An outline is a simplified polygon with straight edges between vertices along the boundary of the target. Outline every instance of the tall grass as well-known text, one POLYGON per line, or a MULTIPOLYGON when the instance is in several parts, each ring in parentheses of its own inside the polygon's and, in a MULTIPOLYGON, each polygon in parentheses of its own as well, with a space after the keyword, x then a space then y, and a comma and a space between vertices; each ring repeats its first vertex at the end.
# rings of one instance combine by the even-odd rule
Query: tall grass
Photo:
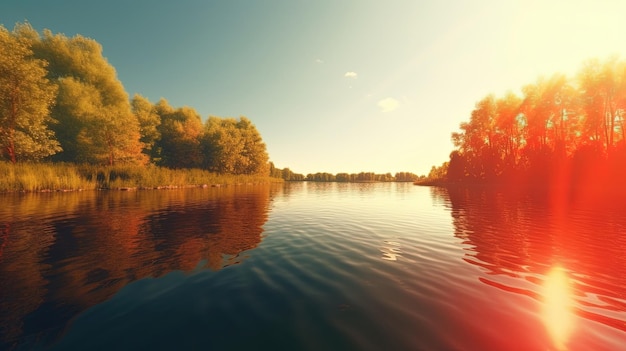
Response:
POLYGON ((94 189, 96 184, 86 179, 79 174, 75 166, 68 164, 32 163, 19 163, 14 165, 7 162, 0 162, 0 191, 38 191, 51 190, 49 191, 64 190, 94 189))
POLYGON ((99 166, 82 164, 78 165, 65 163, 19 163, 14 165, 7 162, 0 162, 0 192, 15 191, 50 191, 73 190, 139 188, 180 187, 207 185, 223 185, 247 183, 259 183, 278 182, 282 180, 256 175, 221 175, 198 169, 171 169, 158 167, 153 165, 145 166, 124 165, 108 166, 99 166))

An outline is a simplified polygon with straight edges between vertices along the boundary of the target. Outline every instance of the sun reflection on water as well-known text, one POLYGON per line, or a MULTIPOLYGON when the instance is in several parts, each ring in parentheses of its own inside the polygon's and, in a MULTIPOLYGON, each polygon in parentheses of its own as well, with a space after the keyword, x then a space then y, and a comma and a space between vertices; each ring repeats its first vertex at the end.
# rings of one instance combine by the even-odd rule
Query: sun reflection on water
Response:
POLYGON ((569 278, 561 266, 554 266, 547 275, 543 287, 543 321, 552 339, 553 344, 557 350, 566 350, 569 337, 573 329, 573 318, 571 288, 569 278))
POLYGON ((392 241, 390 241, 384 240, 385 246, 380 249, 380 250, 382 254, 382 259, 390 261, 396 261, 400 256, 401 258, 401 253, 400 244, 396 242, 392 241))

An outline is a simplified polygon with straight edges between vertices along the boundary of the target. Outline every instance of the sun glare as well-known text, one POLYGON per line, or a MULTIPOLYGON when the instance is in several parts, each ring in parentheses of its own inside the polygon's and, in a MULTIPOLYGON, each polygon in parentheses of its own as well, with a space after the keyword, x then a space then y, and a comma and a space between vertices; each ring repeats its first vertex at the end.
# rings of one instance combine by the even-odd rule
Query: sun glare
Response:
POLYGON ((571 289, 569 279, 567 275, 560 266, 554 266, 547 276, 543 288, 543 303, 544 301, 543 317, 544 323, 551 337, 555 348, 559 350, 565 350, 568 340, 573 328, 573 319, 571 289))

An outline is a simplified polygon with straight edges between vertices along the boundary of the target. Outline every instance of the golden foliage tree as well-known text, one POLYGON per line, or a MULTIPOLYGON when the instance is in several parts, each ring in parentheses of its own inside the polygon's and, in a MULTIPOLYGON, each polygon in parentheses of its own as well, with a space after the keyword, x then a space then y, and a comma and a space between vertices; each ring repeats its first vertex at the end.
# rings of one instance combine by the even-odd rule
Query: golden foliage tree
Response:
POLYGON ((457 150, 451 154, 449 171, 450 179, 477 181, 508 180, 529 180, 536 183, 563 182, 562 175, 571 170, 571 177, 579 182, 591 180, 615 181, 626 175, 626 130, 624 120, 626 108, 626 61, 613 57, 603 61, 593 60, 586 61, 574 79, 561 74, 555 74, 547 78, 540 78, 534 83, 522 87, 522 98, 510 92, 500 99, 490 95, 478 102, 468 121, 461 123, 459 132, 452 133, 452 139, 457 150), (582 178, 580 174, 591 174, 582 178))
POLYGON ((36 56, 48 62, 48 76, 58 87, 59 92, 52 116, 60 122, 55 128, 59 140, 64 151, 56 158, 60 160, 106 164, 113 164, 118 162, 145 163, 147 159, 142 153, 142 145, 140 141, 140 127, 136 117, 132 113, 128 96, 122 84, 117 78, 115 70, 102 55, 102 46, 94 40, 79 35, 69 38, 62 34, 53 34, 49 30, 45 30, 42 37, 33 41, 33 49, 36 56))
POLYGON ((160 133, 158 128, 161 123, 161 119, 156 110, 156 107, 146 98, 136 93, 131 101, 132 111, 136 118, 139 124, 141 137, 140 141, 143 145, 143 153, 149 156, 152 154, 155 144, 160 138, 160 133))
POLYGON ((205 167, 213 172, 236 174, 269 174, 269 158, 266 150, 266 146, 255 126, 245 117, 240 117, 239 121, 233 118, 221 118, 212 116, 206 121, 202 143, 202 148, 205 159, 205 167))
POLYGON ((189 168, 200 167, 202 162, 202 157, 200 151, 200 137, 202 133, 202 123, 200 115, 192 108, 186 107, 174 109, 165 99, 161 99, 155 106, 155 110, 160 119, 160 123, 157 128, 160 137, 155 143, 153 158, 160 165, 173 168, 189 168))
POLYGON ((14 163, 19 160, 37 160, 62 150, 48 126, 53 122, 50 116, 50 108, 54 101, 56 90, 46 77, 46 62, 33 57, 30 47, 29 25, 25 24, 16 26, 12 33, 0 26, 0 155, 14 163))

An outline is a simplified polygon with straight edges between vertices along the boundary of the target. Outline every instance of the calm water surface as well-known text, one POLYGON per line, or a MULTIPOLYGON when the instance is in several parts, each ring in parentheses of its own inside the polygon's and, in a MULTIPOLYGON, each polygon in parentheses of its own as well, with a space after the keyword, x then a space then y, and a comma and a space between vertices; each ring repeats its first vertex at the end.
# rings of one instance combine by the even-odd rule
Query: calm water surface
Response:
POLYGON ((403 183, 346 184, 336 183, 293 183, 276 186, 252 186, 164 191, 63 193, 59 194, 0 194, 0 349, 105 350, 119 349, 262 350, 618 350, 626 348, 626 209, 615 204, 575 204, 544 196, 523 196, 488 190, 466 190, 419 187, 403 183))

